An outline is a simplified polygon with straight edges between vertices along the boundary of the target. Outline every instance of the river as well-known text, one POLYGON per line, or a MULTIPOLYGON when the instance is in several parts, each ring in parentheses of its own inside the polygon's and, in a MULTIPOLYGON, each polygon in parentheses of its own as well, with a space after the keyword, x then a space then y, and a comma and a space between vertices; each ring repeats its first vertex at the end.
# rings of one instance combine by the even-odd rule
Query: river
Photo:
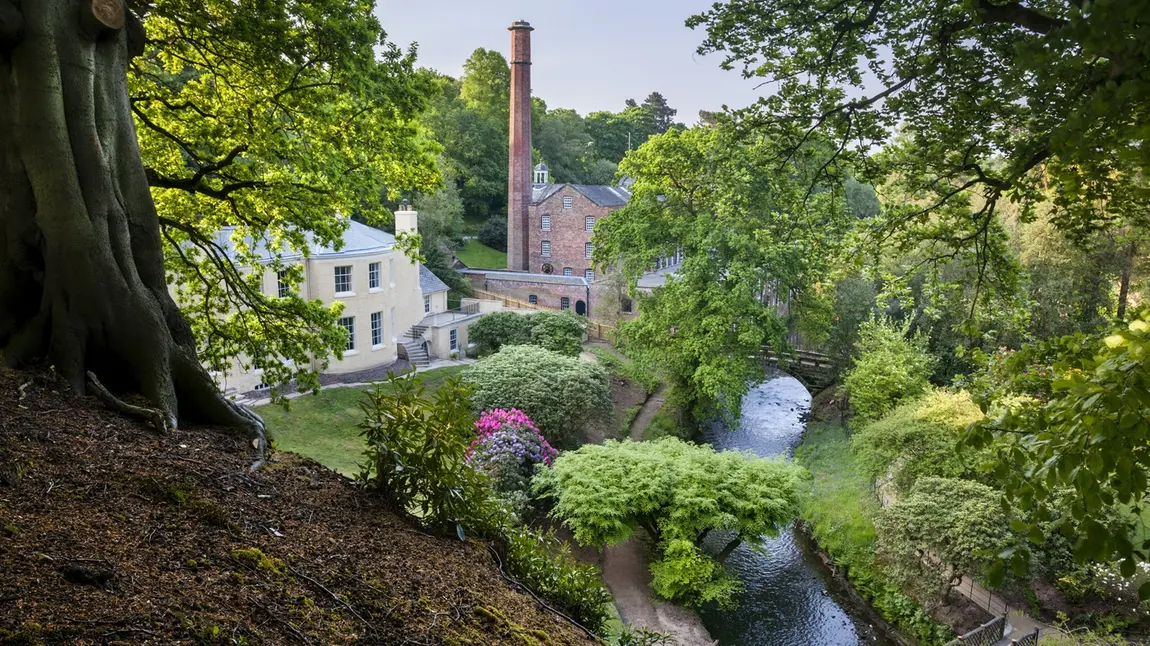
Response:
MULTIPOLYGON (((742 544, 728 557, 727 568, 745 584, 745 589, 737 598, 737 607, 728 609, 706 608, 700 613, 708 632, 724 646, 853 646, 863 644, 894 645, 870 627, 860 609, 854 607, 806 541, 793 526, 784 529, 777 538, 763 538, 760 552, 742 544)), ((749 450, 763 457, 782 455, 791 458, 804 430, 804 415, 810 407, 810 395, 800 382, 785 374, 770 379, 751 390, 744 402, 739 428, 730 431, 727 426, 716 426, 704 433, 704 439, 718 449, 749 450)), ((725 542, 721 536, 714 541, 720 546, 725 542)))

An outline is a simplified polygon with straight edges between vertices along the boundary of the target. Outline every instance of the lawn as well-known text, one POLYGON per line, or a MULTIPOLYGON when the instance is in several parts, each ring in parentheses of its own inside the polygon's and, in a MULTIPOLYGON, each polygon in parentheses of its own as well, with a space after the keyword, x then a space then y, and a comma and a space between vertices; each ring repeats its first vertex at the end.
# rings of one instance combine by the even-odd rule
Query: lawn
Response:
POLYGON ((507 269, 507 254, 487 246, 476 239, 467 239, 463 248, 457 252, 457 258, 471 268, 494 269, 507 269))
MULTIPOLYGON (((359 406, 363 398, 363 388, 329 388, 315 395, 307 395, 291 400, 290 411, 274 405, 260 407, 258 411, 265 421, 277 448, 310 457, 332 469, 349 476, 356 475, 364 446, 358 427, 364 416, 359 406)), ((419 373, 430 395, 445 379, 461 371, 463 366, 455 366, 419 373)))

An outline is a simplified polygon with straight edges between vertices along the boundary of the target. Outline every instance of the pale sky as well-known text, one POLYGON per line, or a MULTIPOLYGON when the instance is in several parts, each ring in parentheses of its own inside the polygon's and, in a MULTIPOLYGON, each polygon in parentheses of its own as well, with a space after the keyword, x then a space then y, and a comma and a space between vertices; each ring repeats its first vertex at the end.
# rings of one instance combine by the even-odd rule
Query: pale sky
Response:
POLYGON ((700 57, 694 52, 705 36, 704 31, 687 29, 683 23, 689 16, 709 8, 713 0, 534 0, 377 0, 376 12, 391 41, 403 47, 415 41, 419 45, 418 64, 457 77, 462 73, 462 64, 476 47, 486 47, 509 56, 510 34, 506 28, 516 20, 528 20, 536 30, 532 33, 533 61, 532 78, 533 94, 544 99, 550 107, 573 108, 583 115, 598 110, 621 111, 628 97, 641 102, 652 90, 661 92, 678 112, 676 119, 689 125, 696 122, 699 109, 718 110, 723 104, 744 108, 770 89, 753 90, 757 82, 743 80, 739 71, 722 71, 719 56, 700 57))

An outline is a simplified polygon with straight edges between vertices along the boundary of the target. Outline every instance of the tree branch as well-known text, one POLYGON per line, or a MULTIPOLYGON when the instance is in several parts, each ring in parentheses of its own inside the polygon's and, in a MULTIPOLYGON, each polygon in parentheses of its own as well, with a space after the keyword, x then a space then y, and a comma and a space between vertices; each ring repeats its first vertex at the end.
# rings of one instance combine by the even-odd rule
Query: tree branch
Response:
POLYGON ((1000 5, 992 4, 983 0, 977 4, 976 9, 983 17, 985 22, 1006 24, 1010 24, 1043 35, 1048 35, 1066 25, 1067 21, 1063 19, 1048 16, 1016 2, 1000 5))

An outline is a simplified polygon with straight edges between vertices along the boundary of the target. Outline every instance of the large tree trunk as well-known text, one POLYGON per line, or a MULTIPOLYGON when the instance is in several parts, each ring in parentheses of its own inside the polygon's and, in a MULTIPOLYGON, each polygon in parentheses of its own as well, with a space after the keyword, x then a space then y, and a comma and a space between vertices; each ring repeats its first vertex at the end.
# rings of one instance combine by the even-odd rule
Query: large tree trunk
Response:
POLYGON ((48 360, 78 394, 86 393, 89 370, 114 391, 142 393, 173 425, 183 420, 223 425, 263 439, 263 424, 255 414, 224 399, 197 359, 191 331, 169 294, 165 278, 158 220, 145 175, 129 105, 126 70, 130 52, 141 49, 143 29, 119 0, 22 0, 18 9, 12 0, 0 0, 0 351, 8 365, 25 366, 48 360))
POLYGON ((1131 279, 1137 254, 1137 248, 1136 244, 1132 239, 1123 258, 1123 264, 1120 277, 1120 286, 1116 313, 1119 320, 1125 319, 1129 296, 1129 291, 1131 279))

